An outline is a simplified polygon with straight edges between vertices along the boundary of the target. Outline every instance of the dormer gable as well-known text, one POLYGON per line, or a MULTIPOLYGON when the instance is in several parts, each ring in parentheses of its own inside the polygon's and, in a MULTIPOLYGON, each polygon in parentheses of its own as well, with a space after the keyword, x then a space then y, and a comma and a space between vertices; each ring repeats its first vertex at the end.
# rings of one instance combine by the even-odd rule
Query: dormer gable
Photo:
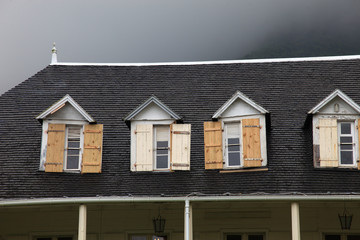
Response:
POLYGON ((360 106, 353 101, 353 100, 340 90, 338 89, 337 89, 324 99, 312 109, 307 113, 310 114, 335 114, 339 115, 356 114, 360 114, 360 106))
POLYGON ((239 91, 237 91, 225 104, 218 109, 212 117, 214 119, 228 117, 244 116, 249 115, 265 114, 269 112, 268 111, 259 105, 257 104, 245 95, 239 91))
POLYGON ((163 103, 155 96, 153 95, 142 104, 138 107, 126 117, 124 119, 125 121, 140 120, 168 120, 170 119, 175 120, 179 120, 182 118, 178 115, 167 106, 163 103))
POLYGON ((61 99, 55 103, 42 113, 36 117, 36 119, 41 120, 72 120, 87 121, 91 123, 95 122, 95 120, 76 102, 71 96, 67 94, 61 99))

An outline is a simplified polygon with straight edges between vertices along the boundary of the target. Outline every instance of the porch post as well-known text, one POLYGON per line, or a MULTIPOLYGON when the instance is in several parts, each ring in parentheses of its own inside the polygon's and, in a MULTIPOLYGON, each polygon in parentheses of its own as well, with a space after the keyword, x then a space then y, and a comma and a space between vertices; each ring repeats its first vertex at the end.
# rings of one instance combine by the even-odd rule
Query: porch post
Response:
POLYGON ((78 240, 86 240, 86 226, 87 214, 87 210, 86 205, 80 205, 79 210, 79 218, 78 235, 78 240))
POLYGON ((292 240, 300 240, 300 220, 299 205, 297 202, 293 202, 292 204, 291 202, 291 213, 292 231, 292 240))
POLYGON ((190 200, 185 200, 185 205, 184 228, 184 240, 192 240, 192 207, 189 201, 190 200))

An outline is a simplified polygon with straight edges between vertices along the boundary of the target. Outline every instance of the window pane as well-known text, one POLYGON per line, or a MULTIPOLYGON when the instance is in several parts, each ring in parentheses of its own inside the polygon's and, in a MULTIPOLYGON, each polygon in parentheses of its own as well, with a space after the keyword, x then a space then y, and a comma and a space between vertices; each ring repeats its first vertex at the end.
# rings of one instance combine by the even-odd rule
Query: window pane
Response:
POLYGON ((168 141, 157 141, 157 147, 161 148, 162 147, 168 147, 168 141))
POLYGON ((353 145, 351 144, 341 144, 340 146, 340 150, 352 150, 353 149, 353 145))
POLYGON ((325 240, 341 240, 341 236, 339 235, 325 235, 325 240))
POLYGON ((341 123, 341 134, 351 134, 351 123, 341 123))
POLYGON ((157 126, 155 127, 156 133, 156 141, 168 141, 169 137, 169 130, 170 130, 169 126, 157 126))
POLYGON ((347 240, 360 240, 360 235, 348 235, 347 238, 347 240))
POLYGON ((68 148, 80 148, 80 141, 68 141, 68 148))
POLYGON ((79 149, 68 149, 68 156, 79 156, 79 149))
POLYGON ((241 238, 242 240, 241 235, 227 235, 226 240, 241 240, 241 238))
POLYGON ((343 143, 352 143, 352 137, 340 137, 340 142, 343 143))
POLYGON ((165 156, 157 156, 156 168, 168 168, 168 157, 167 155, 165 156))
POLYGON ((166 149, 164 150, 160 149, 155 150, 157 151, 157 155, 168 155, 168 150, 166 149))
POLYGON ((342 164, 353 164, 353 151, 340 151, 341 163, 342 164))
POLYGON ((236 166, 240 165, 240 152, 231 152, 233 153, 228 153, 229 163, 228 162, 229 166, 236 166))
POLYGON ((67 169, 78 169, 79 165, 79 156, 68 156, 67 161, 67 169))
POLYGON ((263 240, 263 235, 249 235, 248 238, 248 240, 263 240))
POLYGON ((231 144, 239 144, 240 142, 239 143, 239 138, 228 138, 228 142, 229 146, 231 144))

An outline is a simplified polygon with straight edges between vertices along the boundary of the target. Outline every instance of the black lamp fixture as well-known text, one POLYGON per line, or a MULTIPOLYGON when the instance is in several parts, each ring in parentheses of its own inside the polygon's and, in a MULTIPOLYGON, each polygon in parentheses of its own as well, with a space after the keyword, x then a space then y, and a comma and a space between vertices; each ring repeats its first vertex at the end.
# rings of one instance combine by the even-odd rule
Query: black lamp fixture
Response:
POLYGON ((161 218, 160 211, 160 206, 159 209, 159 214, 157 218, 153 218, 153 225, 155 234, 159 234, 163 233, 165 228, 165 224, 166 220, 163 218, 161 218))
POLYGON ((353 216, 354 215, 350 214, 349 213, 345 207, 345 203, 344 205, 344 210, 342 215, 338 215, 341 226, 341 229, 344 230, 350 230, 353 216))

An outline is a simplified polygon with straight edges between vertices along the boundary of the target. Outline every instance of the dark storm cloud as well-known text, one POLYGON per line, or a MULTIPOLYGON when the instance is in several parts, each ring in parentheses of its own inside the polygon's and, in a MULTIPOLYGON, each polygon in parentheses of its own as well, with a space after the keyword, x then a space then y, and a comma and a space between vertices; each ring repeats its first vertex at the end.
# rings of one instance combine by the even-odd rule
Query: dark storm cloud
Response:
POLYGON ((72 62, 149 62, 238 59, 265 43, 268 39, 280 36, 284 32, 295 34, 320 33, 339 38, 359 38, 358 26, 360 22, 360 0, 354 0, 245 0, 185 0, 181 1, 169 0, 125 0, 121 1, 75 0, 50 1, 46 0, 0 0, 0 92, 3 92, 32 75, 50 63, 51 44, 55 40, 57 44, 59 61, 72 62))

